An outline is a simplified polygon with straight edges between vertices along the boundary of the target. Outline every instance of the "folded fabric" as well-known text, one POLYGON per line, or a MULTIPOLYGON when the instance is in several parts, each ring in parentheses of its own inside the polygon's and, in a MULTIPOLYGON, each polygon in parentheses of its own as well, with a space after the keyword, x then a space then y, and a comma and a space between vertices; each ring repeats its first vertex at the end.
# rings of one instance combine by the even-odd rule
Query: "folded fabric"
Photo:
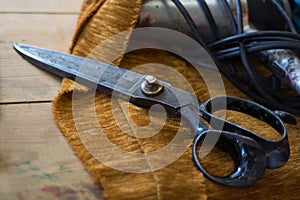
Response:
MULTIPOLYGON (((104 196, 108 199, 244 199, 252 198, 267 199, 279 199, 298 198, 300 194, 299 185, 300 178, 299 159, 300 154, 299 147, 300 138, 298 128, 293 126, 288 127, 291 147, 291 158, 288 164, 278 170, 268 170, 263 178, 255 185, 248 188, 232 188, 216 184, 204 178, 201 172, 197 170, 192 161, 191 150, 192 141, 188 144, 186 149, 179 158, 159 169, 155 170, 155 162, 150 159, 149 155, 167 146, 173 139, 179 130, 189 132, 189 127, 184 124, 179 116, 158 112, 161 110, 149 110, 132 105, 125 101, 92 90, 68 80, 64 79, 59 93, 53 103, 53 113, 58 126, 87 170, 92 176, 96 182, 100 183, 104 191, 104 196), (146 135, 135 137, 141 133, 139 127, 146 127, 150 126, 161 127, 153 136, 151 132, 144 131, 146 135), (132 157, 122 157, 123 153, 118 156, 116 148, 123 151, 125 156, 129 152, 140 156, 132 157), (102 140, 103 136, 109 140, 110 146, 102 140), (123 166, 122 170, 111 166, 123 166), (130 163, 141 163, 142 167, 130 163), (161 120, 165 114, 165 121, 161 120), (150 112, 152 117, 148 117, 150 112)), ((210 94, 202 77, 188 62, 170 53, 155 49, 143 49, 131 52, 114 58, 114 52, 122 53, 126 49, 130 36, 130 31, 126 40, 111 39, 109 44, 97 50, 99 45, 118 33, 134 29, 141 8, 142 0, 84 0, 70 49, 70 53, 113 64, 123 68, 145 72, 160 76, 167 77, 180 87, 185 87, 186 82, 190 85, 198 97, 203 100, 209 98, 210 94), (155 71, 156 67, 148 67, 148 63, 160 63, 153 66, 165 66, 161 70, 155 71), (184 78, 183 82, 172 72, 181 74, 184 78)), ((213 173, 222 175, 232 168, 232 163, 226 164, 228 158, 221 152, 212 152, 212 158, 204 161, 206 167, 213 173), (222 166, 217 168, 215 164, 225 162, 222 166)), ((262 123, 252 120, 242 123, 245 116, 233 112, 228 114, 228 118, 255 131, 267 135, 271 128, 262 123)), ((225 80, 226 94, 246 98, 246 97, 225 80)))

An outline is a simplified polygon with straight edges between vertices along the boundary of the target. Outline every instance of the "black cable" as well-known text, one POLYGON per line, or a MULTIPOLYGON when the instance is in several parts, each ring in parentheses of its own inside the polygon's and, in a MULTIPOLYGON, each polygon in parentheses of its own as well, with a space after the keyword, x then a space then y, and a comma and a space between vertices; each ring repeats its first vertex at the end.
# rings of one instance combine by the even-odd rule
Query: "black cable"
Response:
MULTIPOLYGON (((272 0, 272 2, 279 12, 285 21, 290 31, 280 31, 276 30, 268 31, 260 31, 245 33, 243 33, 243 22, 242 9, 240 0, 235 0, 236 6, 236 19, 235 19, 227 0, 218 0, 219 4, 222 4, 226 15, 231 25, 234 35, 221 39, 219 39, 210 44, 204 42, 198 29, 190 15, 181 3, 177 0, 172 0, 186 20, 196 39, 208 52, 215 62, 220 72, 235 86, 254 100, 273 109, 279 109, 294 113, 300 113, 300 97, 283 93, 279 90, 281 85, 273 86, 272 84, 275 79, 275 83, 281 84, 279 79, 274 74, 269 78, 260 75, 256 68, 251 62, 257 53, 270 49, 283 49, 300 50, 300 36, 296 31, 292 22, 281 6, 276 0, 272 0), (233 59, 238 56, 240 56, 240 61, 242 64, 244 71, 239 71, 239 68, 236 68, 233 59), (221 62, 223 60, 227 61, 225 63, 221 62)), ((209 8, 204 0, 197 0, 199 3, 213 31, 215 37, 218 37, 218 28, 210 11, 209 8)))
POLYGON ((277 9, 281 15, 284 19, 288 27, 292 33, 297 33, 297 31, 293 23, 290 19, 290 18, 282 7, 278 2, 277 0, 272 0, 273 5, 276 6, 277 9))
MULTIPOLYGON (((284 39, 265 37, 260 37, 260 38, 248 40, 242 40, 249 48, 254 46, 257 45, 266 45, 271 44, 269 45, 274 45, 278 46, 277 48, 289 48, 288 46, 295 47, 295 49, 298 49, 300 44, 300 41, 291 39, 293 40, 287 39, 289 40, 284 39), (280 46, 281 44, 283 46, 281 47, 280 46), (291 44, 295 44, 293 45, 291 46, 291 44)), ((226 43, 222 46, 214 46, 213 51, 217 52, 220 51, 235 48, 237 48, 237 46, 240 41, 232 41, 234 42, 226 43)))
MULTIPOLYGON (((241 63, 242 61, 243 65, 246 70, 248 75, 252 81, 258 93, 260 93, 264 98, 264 100, 262 101, 261 98, 259 100, 265 103, 265 100, 272 102, 272 104, 276 106, 277 107, 281 108, 282 106, 273 98, 274 94, 273 92, 268 92, 273 90, 266 90, 266 88, 264 88, 264 85, 260 79, 255 69, 249 62, 247 56, 247 54, 249 54, 248 48, 246 54, 246 50, 244 42, 244 41, 239 40, 241 41, 237 41, 238 47, 235 49, 238 49, 238 52, 241 58, 241 63)), ((237 9, 238 29, 238 34, 241 34, 243 30, 242 25, 242 15, 240 1, 236 1, 237 9)), ((270 45, 268 48, 272 48, 270 45)), ((256 96, 254 99, 258 99, 256 96)), ((248 92, 249 94, 248 90, 246 93, 248 92)), ((279 95, 274 95, 277 96, 279 95)))
MULTIPOLYGON (((244 41, 239 41, 239 42, 238 46, 240 51, 240 55, 241 61, 246 71, 248 76, 250 77, 251 83, 252 84, 254 85, 257 91, 257 92, 261 94, 260 96, 263 96, 264 94, 264 103, 267 101, 273 101, 273 102, 276 106, 280 106, 277 104, 269 93, 266 93, 263 87, 263 85, 264 85, 260 79, 256 70, 249 62, 246 50, 244 41)), ((236 33, 238 34, 242 34, 243 32, 243 22, 242 9, 240 0, 237 0, 235 1, 236 5, 237 27, 238 32, 236 33)))
POLYGON ((242 34, 243 32, 243 22, 242 9, 240 0, 237 0, 235 1, 236 7, 237 23, 237 34, 242 34))
POLYGON ((237 26, 233 13, 232 14, 231 9, 227 1, 225 0, 218 0, 219 3, 222 4, 225 9, 225 12, 229 20, 234 33, 237 34, 238 30, 237 31, 237 26))
POLYGON ((182 14, 187 22, 197 42, 201 45, 206 49, 208 49, 206 42, 202 39, 197 27, 195 23, 190 15, 183 5, 181 3, 179 0, 172 0, 172 1, 176 6, 182 14))
POLYGON ((207 45, 208 45, 202 38, 200 33, 195 23, 191 17, 190 15, 185 8, 181 3, 179 0, 172 0, 172 1, 181 13, 185 19, 195 38, 198 43, 204 48, 214 61, 217 66, 221 72, 221 73, 225 71, 222 68, 220 63, 213 54, 210 50, 207 45))
MULTIPOLYGON (((256 88, 256 89, 261 95, 262 97, 264 94, 264 98, 268 101, 274 101, 274 100, 269 94, 264 91, 262 83, 255 68, 251 65, 248 59, 245 46, 244 41, 240 41, 239 43, 240 55, 241 61, 247 73, 250 78, 251 82, 253 83, 256 88)), ((235 1, 236 5, 237 25, 238 34, 242 34, 243 32, 243 22, 242 9, 240 0, 237 0, 235 1)), ((278 104, 274 102, 276 105, 278 104)))
POLYGON ((240 40, 248 41, 255 40, 253 41, 260 39, 258 38, 267 37, 282 38, 282 40, 289 40, 293 39, 296 41, 300 41, 300 35, 298 34, 294 34, 290 32, 282 31, 256 31, 258 32, 253 32, 240 34, 232 36, 227 37, 214 42, 208 45, 208 46, 210 49, 219 48, 226 44, 236 41, 242 41, 240 40))
POLYGON ((210 12, 209 8, 206 3, 205 0, 197 0, 197 1, 200 5, 208 21, 208 23, 211 29, 214 36, 214 40, 221 38, 219 36, 219 32, 216 24, 211 12, 210 12))
MULTIPOLYGON (((246 49, 247 53, 256 53, 262 51, 274 49, 298 49, 300 45, 300 44, 299 40, 297 43, 293 42, 284 42, 281 41, 277 42, 256 42, 253 44, 246 45, 246 49)), ((215 52, 215 56, 216 56, 218 60, 222 60, 234 58, 239 56, 240 52, 239 47, 233 46, 235 47, 223 49, 216 51, 215 52)))
MULTIPOLYGON (((225 9, 225 12, 230 21, 231 25, 231 26, 236 34, 237 34, 237 27, 236 29, 237 23, 236 25, 235 20, 227 1, 225 0, 219 0, 219 3, 222 4, 225 9)), ((240 52, 238 47, 235 47, 231 49, 228 48, 223 50, 225 51, 223 52, 218 51, 219 54, 223 56, 226 52, 230 52, 233 49, 237 50, 234 55, 230 56, 230 58, 240 55, 240 52)), ((288 96, 277 95, 275 92, 274 96, 275 95, 283 100, 287 100, 297 102, 299 102, 299 98, 291 98, 288 96)), ((254 43, 251 44, 253 44, 252 48, 256 47, 256 48, 252 50, 251 47, 247 47, 247 52, 256 51, 260 51, 254 43)), ((279 40, 283 38, 275 38, 273 35, 272 38, 264 38, 264 40, 279 40)), ((261 37, 257 38, 253 38, 253 40, 261 40, 261 37)), ((221 57, 216 57, 220 60, 223 58, 221 57)), ((232 67, 230 68, 235 68, 230 64, 232 67)), ((286 38, 289 40, 290 40, 290 38, 286 38)), ((295 45, 295 43, 291 43, 294 45, 295 45)), ((271 48, 270 46, 269 48, 271 48)), ((234 53, 233 51, 232 53, 234 53)), ((300 104, 299 105, 300 107, 300 104)))

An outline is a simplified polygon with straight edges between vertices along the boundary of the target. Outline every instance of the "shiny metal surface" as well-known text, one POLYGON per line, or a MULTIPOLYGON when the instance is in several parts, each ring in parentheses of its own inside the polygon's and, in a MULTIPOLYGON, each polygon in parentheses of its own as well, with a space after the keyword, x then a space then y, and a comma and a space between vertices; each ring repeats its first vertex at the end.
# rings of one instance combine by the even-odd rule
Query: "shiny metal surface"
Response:
POLYGON ((159 104, 165 107, 168 111, 172 111, 176 114, 181 114, 191 125, 195 137, 193 149, 193 160, 197 168, 204 173, 205 176, 218 183, 229 186, 240 187, 244 187, 253 184, 262 177, 267 167, 270 169, 280 167, 288 161, 290 153, 286 129, 283 122, 277 114, 258 104, 245 100, 234 97, 224 96, 214 97, 203 103, 193 95, 185 91, 173 87, 169 84, 165 82, 160 83, 165 87, 160 93, 155 96, 146 96, 140 87, 146 82, 153 83, 157 81, 155 78, 143 75, 103 63, 72 55, 66 54, 32 46, 18 44, 14 44, 15 50, 26 60, 36 66, 59 76, 69 78, 94 89, 111 94, 117 92, 119 98, 126 97, 125 99, 139 106, 149 107, 155 104, 159 104), (209 174, 202 166, 196 149, 206 135, 218 136, 215 143, 219 148, 232 156, 235 164, 235 170, 229 175, 224 177, 220 177, 209 174), (233 110, 249 115, 262 121, 273 127, 275 131, 281 135, 281 138, 276 140, 270 140, 241 126, 225 120, 214 115, 216 111, 225 109, 233 110), (204 120, 210 123, 211 129, 199 119, 200 117, 204 120))
POLYGON ((115 95, 120 98, 124 98, 132 103, 145 107, 149 107, 154 104, 159 104, 165 107, 170 112, 176 113, 180 108, 188 105, 191 106, 195 100, 195 96, 185 91, 173 87, 168 83, 160 81, 161 87, 158 88, 161 95, 151 96, 145 95, 141 88, 146 79, 147 76, 104 63, 81 57, 32 46, 20 44, 14 44, 15 50, 25 59, 29 62, 38 67, 63 78, 68 78, 95 90, 115 95))
POLYGON ((146 96, 155 96, 160 94, 161 91, 162 93, 163 87, 163 86, 160 80, 159 80, 155 77, 151 75, 147 75, 145 78, 145 81, 142 83, 141 88, 143 92, 146 96))
MULTIPOLYGON (((145 0, 143 4, 139 19, 137 25, 139 27, 162 27, 171 29, 179 31, 193 37, 192 33, 184 18, 173 2, 169 0, 145 0)), ((212 42, 216 40, 214 33, 211 26, 208 21, 206 16, 202 8, 197 1, 193 0, 185 0, 180 1, 187 10, 196 24, 199 29, 201 33, 202 38, 207 42, 212 42)), ((206 2, 212 15, 217 27, 217 31, 220 38, 232 35, 233 31, 228 16, 226 15, 224 7, 220 4, 218 0, 206 0, 206 2)), ((247 4, 246 0, 242 0, 243 14, 245 16, 245 20, 247 20, 247 4)), ((233 0, 229 0, 228 2, 233 11, 235 8, 235 4, 233 0)))
MULTIPOLYGON (((178 31, 193 37, 193 35, 186 21, 174 3, 170 0, 145 0, 143 4, 139 19, 136 27, 163 27, 178 31)), ((282 27, 282 20, 277 22, 273 17, 279 20, 280 16, 270 2, 271 1, 257 0, 240 0, 242 9, 243 23, 246 29, 250 27, 253 29, 269 29, 270 26, 275 27, 282 27)), ((180 0, 182 4, 189 13, 199 30, 204 41, 208 43, 213 42, 217 40, 214 35, 215 34, 210 24, 204 11, 198 2, 194 0, 180 0)), ((217 33, 220 39, 230 36, 234 34, 233 28, 229 20, 228 16, 224 7, 220 0, 205 0, 205 1, 215 23, 217 28, 217 33)), ((290 17, 291 15, 291 8, 288 0, 280 0, 278 1, 290 17)), ((226 0, 231 9, 232 13, 236 13, 236 4, 235 0, 226 0)))

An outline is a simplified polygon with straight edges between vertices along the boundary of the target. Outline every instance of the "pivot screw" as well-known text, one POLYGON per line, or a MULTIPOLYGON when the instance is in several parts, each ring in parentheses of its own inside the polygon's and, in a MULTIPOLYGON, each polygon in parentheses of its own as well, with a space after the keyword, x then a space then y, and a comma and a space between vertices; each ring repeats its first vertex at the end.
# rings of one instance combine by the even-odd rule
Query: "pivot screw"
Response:
POLYGON ((145 78, 145 81, 142 83, 141 88, 144 94, 148 96, 155 96, 159 94, 163 90, 163 86, 161 82, 155 77, 151 75, 147 75, 145 78))

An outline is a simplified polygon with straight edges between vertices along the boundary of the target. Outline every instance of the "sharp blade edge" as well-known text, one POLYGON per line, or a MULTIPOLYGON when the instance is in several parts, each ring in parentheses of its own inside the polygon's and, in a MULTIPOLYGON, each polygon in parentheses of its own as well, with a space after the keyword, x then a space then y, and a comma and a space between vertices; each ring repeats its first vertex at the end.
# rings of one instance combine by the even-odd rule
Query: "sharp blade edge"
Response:
POLYGON ((108 64, 85 58, 73 55, 50 50, 33 46, 21 44, 14 44, 13 46, 16 51, 26 60, 30 63, 42 69, 61 77, 70 79, 83 84, 91 88, 95 88, 101 91, 111 93, 112 91, 116 91, 120 93, 125 94, 129 93, 135 89, 137 84, 141 82, 144 76, 140 74, 130 71, 114 66, 108 64))

